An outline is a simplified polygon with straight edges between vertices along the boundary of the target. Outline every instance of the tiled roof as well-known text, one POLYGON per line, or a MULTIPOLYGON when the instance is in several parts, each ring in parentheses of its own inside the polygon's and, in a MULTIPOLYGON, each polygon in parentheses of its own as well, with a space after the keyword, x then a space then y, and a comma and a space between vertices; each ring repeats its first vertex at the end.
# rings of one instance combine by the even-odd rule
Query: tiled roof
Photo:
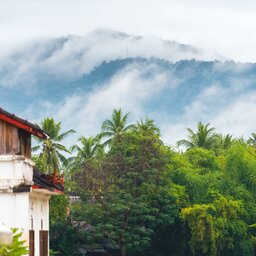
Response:
POLYGON ((40 188, 44 188, 51 191, 57 190, 63 192, 64 190, 64 185, 59 182, 55 182, 52 180, 52 176, 50 175, 45 174, 38 171, 39 170, 34 169, 33 172, 33 177, 34 185, 40 187, 40 188))

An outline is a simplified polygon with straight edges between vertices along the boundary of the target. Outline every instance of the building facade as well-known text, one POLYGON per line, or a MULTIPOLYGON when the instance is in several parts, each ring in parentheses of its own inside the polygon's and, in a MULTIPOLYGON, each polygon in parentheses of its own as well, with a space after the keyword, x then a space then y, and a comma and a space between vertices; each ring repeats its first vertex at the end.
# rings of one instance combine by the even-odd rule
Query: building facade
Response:
POLYGON ((7 112, 0 108, 0 206, 1 204, 0 219, 1 223, 9 227, 13 227, 21 229, 23 233, 23 237, 29 249, 29 256, 49 256, 49 200, 52 195, 63 194, 63 179, 56 176, 42 173, 34 168, 34 164, 31 159, 31 136, 33 135, 44 139, 48 137, 41 129, 29 122, 7 112))

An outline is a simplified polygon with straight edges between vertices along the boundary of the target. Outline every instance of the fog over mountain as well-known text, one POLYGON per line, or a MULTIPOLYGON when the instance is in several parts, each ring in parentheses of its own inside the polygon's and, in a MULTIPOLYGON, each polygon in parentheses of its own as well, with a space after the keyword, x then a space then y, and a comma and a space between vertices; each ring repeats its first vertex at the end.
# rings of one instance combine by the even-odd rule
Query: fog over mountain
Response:
POLYGON ((209 53, 205 53, 202 49, 198 49, 188 45, 180 44, 174 41, 166 41, 156 38, 144 37, 128 35, 124 33, 107 30, 97 30, 83 37, 71 36, 32 43, 18 50, 6 58, 2 58, 0 66, 1 77, 0 82, 1 86, 7 87, 11 87, 17 84, 28 86, 34 85, 45 76, 49 76, 53 79, 73 80, 78 78, 82 75, 91 72, 93 68, 99 65, 104 61, 107 62, 112 60, 130 57, 141 57, 146 58, 157 57, 171 62, 175 62, 186 59, 209 60, 222 59, 217 54, 209 53))
POLYGON ((165 41, 157 38, 136 36, 108 30, 98 30, 90 33, 83 37, 71 36, 34 42, 18 49, 10 54, 0 59, 0 105, 7 110, 37 122, 47 116, 53 117, 57 120, 62 121, 64 129, 73 128, 77 130, 77 134, 69 140, 68 144, 75 143, 76 137, 82 135, 88 136, 98 133, 102 121, 110 116, 113 108, 121 108, 126 112, 130 112, 130 122, 140 118, 148 116, 154 119, 161 128, 163 139, 168 143, 172 144, 177 140, 184 137, 186 133, 185 127, 195 127, 198 121, 209 122, 221 132, 231 132, 236 136, 242 135, 247 136, 255 130, 254 118, 256 110, 255 106, 256 94, 255 80, 256 76, 256 64, 250 63, 237 63, 222 56, 173 41, 165 41))

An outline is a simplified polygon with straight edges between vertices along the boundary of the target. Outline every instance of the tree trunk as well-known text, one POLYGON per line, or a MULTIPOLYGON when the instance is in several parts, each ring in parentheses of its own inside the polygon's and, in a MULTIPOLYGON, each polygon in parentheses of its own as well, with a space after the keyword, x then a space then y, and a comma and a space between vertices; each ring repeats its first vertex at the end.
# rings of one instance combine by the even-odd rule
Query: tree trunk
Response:
MULTIPOLYGON (((122 234, 119 239, 120 245, 120 256, 126 256, 125 240, 124 236, 122 234)), ((124 219, 123 221, 122 228, 125 230, 128 225, 129 220, 130 212, 126 212, 124 215, 124 219)))
POLYGON ((120 256, 126 256, 126 251, 124 239, 122 236, 120 239, 120 256))

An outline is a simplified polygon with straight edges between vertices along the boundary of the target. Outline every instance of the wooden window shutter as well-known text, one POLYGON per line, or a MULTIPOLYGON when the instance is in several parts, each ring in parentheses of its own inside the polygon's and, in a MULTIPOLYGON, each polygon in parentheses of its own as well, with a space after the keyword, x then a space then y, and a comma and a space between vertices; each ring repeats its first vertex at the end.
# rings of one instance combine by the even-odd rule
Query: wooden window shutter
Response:
POLYGON ((29 233, 29 256, 35 256, 35 234, 34 230, 30 230, 29 233))
POLYGON ((48 256, 48 231, 41 230, 40 232, 39 230, 40 238, 40 256, 48 256))

